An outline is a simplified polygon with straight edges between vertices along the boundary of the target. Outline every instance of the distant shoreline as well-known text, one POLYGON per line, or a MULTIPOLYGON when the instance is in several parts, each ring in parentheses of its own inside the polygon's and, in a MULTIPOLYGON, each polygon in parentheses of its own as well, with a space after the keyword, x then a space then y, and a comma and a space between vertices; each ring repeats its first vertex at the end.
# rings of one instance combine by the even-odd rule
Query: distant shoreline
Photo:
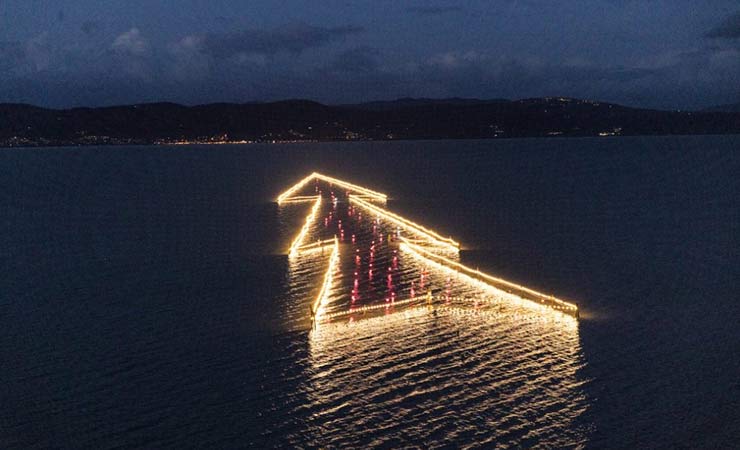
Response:
POLYGON ((218 104, 191 106, 163 103, 96 108, 50 109, 18 104, 0 104, 0 147, 37 147, 127 145, 202 145, 272 143, 472 139, 687 135, 719 135, 740 134, 740 112, 702 111, 663 111, 632 108, 608 103, 556 97, 512 101, 451 99, 440 100, 414 99, 353 105, 331 106, 304 100, 295 100, 270 103, 218 104))
POLYGON ((446 138, 375 140, 309 140, 301 141, 243 142, 239 141, 219 142, 203 142, 173 143, 160 142, 156 143, 118 143, 96 144, 71 144, 49 145, 32 145, 0 146, 0 150, 23 149, 83 148, 98 147, 114 148, 119 147, 176 147, 221 146, 252 145, 279 145, 319 143, 331 144, 340 143, 394 142, 423 142, 446 141, 496 141, 541 139, 546 140, 607 139, 630 138, 699 137, 740 136, 740 132, 736 133, 708 134, 651 134, 607 136, 534 136, 512 137, 482 138, 446 138))

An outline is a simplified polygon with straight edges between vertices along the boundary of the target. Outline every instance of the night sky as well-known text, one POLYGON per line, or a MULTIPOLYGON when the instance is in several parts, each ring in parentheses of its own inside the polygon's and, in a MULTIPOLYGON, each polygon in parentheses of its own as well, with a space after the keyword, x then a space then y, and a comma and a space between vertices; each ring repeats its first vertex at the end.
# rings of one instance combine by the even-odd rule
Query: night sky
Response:
POLYGON ((546 96, 567 96, 666 109, 693 109, 740 101, 740 3, 736 0, 499 0, 456 2, 343 1, 113 0, 1 0, 0 5, 0 102, 21 102, 53 107, 90 106, 159 101, 186 103, 265 101, 289 98, 306 98, 328 103, 350 103, 406 97, 431 97, 520 98, 546 96))

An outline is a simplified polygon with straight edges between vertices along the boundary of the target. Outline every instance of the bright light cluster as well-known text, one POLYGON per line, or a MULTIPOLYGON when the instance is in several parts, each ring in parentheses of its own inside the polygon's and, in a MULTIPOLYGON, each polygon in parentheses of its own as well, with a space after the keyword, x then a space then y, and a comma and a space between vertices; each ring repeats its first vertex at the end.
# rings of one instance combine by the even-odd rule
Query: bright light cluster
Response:
POLYGON ((424 237, 436 245, 454 252, 458 252, 460 244, 450 238, 445 238, 432 230, 426 228, 421 225, 408 220, 389 211, 374 205, 354 195, 349 195, 350 203, 355 203, 365 208, 374 213, 378 216, 395 224, 402 227, 411 229, 418 234, 424 237))
POLYGON ((450 270, 456 271, 465 275, 479 282, 483 282, 492 288, 500 291, 508 288, 525 293, 534 298, 530 299, 526 297, 521 297, 524 299, 538 302, 551 308, 573 315, 578 316, 578 309, 577 305, 564 301, 553 296, 544 294, 518 284, 496 277, 486 274, 478 270, 475 270, 457 262, 431 252, 418 245, 412 243, 407 239, 401 237, 402 242, 400 249, 426 262, 433 262, 450 270))

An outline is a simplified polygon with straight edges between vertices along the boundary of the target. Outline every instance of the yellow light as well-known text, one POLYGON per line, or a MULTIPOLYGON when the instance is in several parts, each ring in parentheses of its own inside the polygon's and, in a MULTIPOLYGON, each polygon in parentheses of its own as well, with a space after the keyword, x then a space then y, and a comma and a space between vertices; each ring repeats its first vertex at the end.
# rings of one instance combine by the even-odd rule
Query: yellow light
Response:
POLYGON ((277 201, 278 204, 281 204, 304 186, 314 178, 316 174, 312 173, 306 177, 301 180, 290 188, 278 196, 277 201))
MULTIPOLYGON (((360 319, 366 322, 370 322, 374 320, 384 320, 390 317, 395 317, 401 314, 416 313, 427 313, 431 311, 437 311, 449 313, 456 316, 472 316, 487 317, 493 319, 503 317, 513 318, 530 321, 554 322, 577 329, 577 319, 570 315, 557 313, 541 305, 533 304, 532 306, 543 308, 548 314, 535 314, 514 310, 508 310, 504 312, 498 309, 469 307, 459 304, 447 304, 447 297, 438 297, 434 300, 444 301, 437 304, 421 304, 422 299, 418 298, 396 301, 395 305, 379 304, 362 307, 351 310, 322 315, 322 325, 326 325, 336 319, 342 319, 359 314, 363 315, 367 312, 375 310, 389 309, 393 306, 405 306, 389 315, 364 317, 360 319)), ((456 302, 462 302, 485 301, 485 297, 450 297, 449 300, 456 302)))
POLYGON ((319 241, 304 245, 300 246, 297 250, 299 253, 304 254, 304 253, 318 250, 322 250, 326 246, 334 243, 334 239, 326 239, 328 240, 319 241))
MULTIPOLYGON (((531 308, 544 312, 555 312, 552 308, 521 297, 493 286, 486 282, 468 275, 445 265, 432 259, 428 259, 421 254, 407 247, 406 248, 402 242, 401 247, 401 251, 406 253, 427 265, 435 268, 459 279, 461 278, 467 283, 489 292, 494 297, 500 298, 514 303, 519 306, 531 308)), ((447 300, 446 294, 443 299, 447 300)))
POLYGON ((454 252, 459 251, 459 243, 449 238, 445 238, 437 233, 418 224, 410 221, 389 211, 376 206, 354 195, 350 195, 350 203, 353 202, 373 212, 379 216, 399 226, 411 229, 418 234, 423 236, 437 245, 445 248, 454 252))
MULTIPOLYGON (((391 303, 385 303, 365 306, 330 314, 326 314, 321 317, 324 319, 331 319, 344 316, 376 310, 390 308, 396 306, 400 306, 415 302, 420 302, 420 297, 410 298, 403 300, 397 300, 391 303)), ((421 297, 421 301, 425 300, 421 297)))
POLYGON ((282 204, 292 200, 307 201, 310 197, 303 196, 291 197, 313 179, 318 179, 344 188, 350 191, 359 193, 374 200, 385 202, 387 198, 387 195, 335 178, 314 172, 305 177, 290 188, 278 196, 277 203, 282 204))
POLYGON ((315 202, 309 213, 306 217, 305 222, 303 226, 298 234, 293 241, 290 248, 289 252, 289 256, 292 257, 296 256, 299 252, 299 249, 309 229, 320 206, 321 202, 321 195, 315 197, 315 202))
MULTIPOLYGON (((409 239, 399 236, 402 242, 401 249, 416 257, 456 274, 464 276, 481 285, 517 300, 526 300, 541 307, 545 306, 578 317, 578 306, 552 296, 544 294, 518 284, 474 270, 464 265, 419 246, 415 242, 422 242, 449 250, 457 254, 460 244, 450 238, 444 238, 436 232, 371 203, 367 200, 386 201, 386 195, 369 189, 328 176, 313 172, 280 195, 277 199, 278 204, 315 201, 300 231, 291 244, 288 256, 293 257, 302 252, 314 252, 334 243, 327 271, 319 295, 311 306, 315 324, 318 317, 322 315, 323 302, 328 298, 330 286, 339 256, 339 243, 336 237, 332 240, 325 240, 303 245, 304 240, 316 216, 321 204, 322 196, 293 196, 314 178, 334 184, 348 190, 350 203, 354 203, 399 226, 410 230, 424 239, 409 239), (519 294, 514 294, 506 288, 515 290, 519 294), (522 293, 535 298, 524 297, 522 293)), ((387 303, 350 310, 350 313, 389 307, 387 303)), ((417 301, 416 298, 393 302, 393 305, 400 305, 417 301)), ((336 312, 328 318, 344 314, 336 312)))
POLYGON ((334 245, 327 270, 324 276, 324 280, 318 295, 312 306, 312 313, 314 324, 321 318, 325 301, 328 297, 333 278, 333 274, 339 259, 339 244, 336 236, 334 239, 334 245))
POLYGON ((339 186, 344 188, 349 191, 354 192, 358 192, 365 196, 378 201, 386 202, 387 198, 386 195, 357 185, 315 172, 314 172, 313 176, 319 179, 339 186))
POLYGON ((301 203, 312 201, 314 201, 316 197, 317 196, 314 195, 310 196, 296 196, 287 198, 283 200, 280 204, 301 203))
MULTIPOLYGON (((422 260, 434 262, 444 267, 450 268, 450 266, 455 268, 461 273, 475 280, 479 281, 486 280, 488 285, 493 288, 499 290, 503 288, 496 286, 498 284, 524 292, 534 297, 541 303, 554 309, 578 316, 578 309, 577 305, 564 301, 553 296, 544 294, 518 284, 496 277, 486 274, 478 270, 474 270, 462 264, 431 252, 417 245, 413 244, 405 238, 401 237, 401 250, 406 251, 422 260)), ((535 299, 521 298, 531 301, 535 299)))

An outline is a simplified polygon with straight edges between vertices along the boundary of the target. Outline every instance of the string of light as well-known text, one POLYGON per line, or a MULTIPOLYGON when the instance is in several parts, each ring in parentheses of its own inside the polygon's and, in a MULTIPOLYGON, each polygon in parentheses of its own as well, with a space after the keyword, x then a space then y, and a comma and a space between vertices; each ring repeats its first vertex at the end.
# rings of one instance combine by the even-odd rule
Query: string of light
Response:
POLYGON ((303 226, 298 234, 294 239, 290 247, 289 254, 290 257, 294 257, 298 255, 299 250, 306 235, 316 215, 321 204, 322 199, 320 195, 315 197, 315 202, 306 218, 303 226))
POLYGON ((520 295, 520 297, 526 300, 533 300, 557 310, 565 312, 569 314, 578 315, 578 309, 577 305, 559 299, 551 295, 547 295, 521 285, 496 277, 484 273, 479 270, 475 270, 462 264, 431 252, 418 245, 412 243, 401 236, 401 244, 400 249, 428 263, 433 262, 448 269, 489 285, 492 289, 502 290, 502 288, 495 285, 501 285, 525 293, 535 298, 531 299, 520 295))
POLYGON ((437 245, 453 252, 458 252, 460 244, 450 238, 444 238, 436 232, 414 222, 408 220, 396 214, 377 206, 354 195, 349 195, 350 203, 354 203, 374 213, 380 217, 402 227, 410 229, 437 245))
POLYGON ((336 237, 334 239, 334 246, 329 260, 329 264, 326 273, 325 271, 323 282, 319 293, 311 308, 314 324, 321 319, 325 302, 329 295, 329 291, 332 284, 334 272, 339 261, 339 243, 336 237))

